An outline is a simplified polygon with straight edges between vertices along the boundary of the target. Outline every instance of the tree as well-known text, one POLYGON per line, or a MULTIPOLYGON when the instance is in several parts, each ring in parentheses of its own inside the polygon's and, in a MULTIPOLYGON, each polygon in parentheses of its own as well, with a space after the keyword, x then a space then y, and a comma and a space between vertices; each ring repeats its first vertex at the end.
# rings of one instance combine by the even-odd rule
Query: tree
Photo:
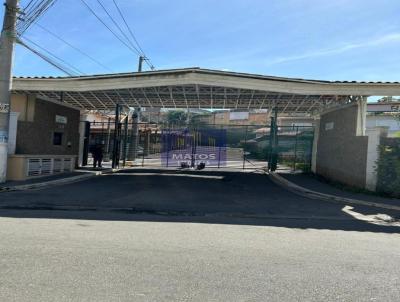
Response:
POLYGON ((187 113, 183 111, 173 110, 175 111, 169 111, 167 116, 167 120, 168 124, 173 125, 179 126, 183 126, 187 124, 187 113))

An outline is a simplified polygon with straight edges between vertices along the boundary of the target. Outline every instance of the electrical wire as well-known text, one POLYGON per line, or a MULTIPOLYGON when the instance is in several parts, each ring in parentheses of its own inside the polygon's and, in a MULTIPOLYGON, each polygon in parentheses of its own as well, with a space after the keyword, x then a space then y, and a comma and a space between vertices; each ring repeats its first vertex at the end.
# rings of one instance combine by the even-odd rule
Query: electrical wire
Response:
POLYGON ((133 52, 138 55, 140 55, 140 52, 139 52, 133 48, 128 44, 117 34, 105 23, 87 3, 85 0, 80 0, 95 17, 111 32, 116 38, 133 52))
POLYGON ((126 21, 126 20, 116 2, 114 3, 120 15, 128 29, 133 39, 137 45, 137 48, 131 40, 111 15, 103 4, 100 0, 96 0, 100 5, 112 22, 117 28, 121 33, 123 37, 125 37, 126 41, 111 28, 88 4, 85 0, 80 0, 86 7, 105 27, 122 43, 126 46, 137 55, 144 57, 145 63, 153 70, 155 69, 154 65, 151 63, 150 59, 146 56, 144 52, 126 21))
POLYGON ((103 10, 107 15, 109 18, 117 28, 123 36, 128 42, 135 50, 139 55, 143 54, 132 42, 119 25, 114 19, 103 4, 100 0, 96 0, 99 4, 103 10))
POLYGON ((113 0, 114 5, 116 8, 119 14, 132 38, 135 42, 143 55, 145 58, 146 63, 147 63, 152 70, 156 69, 155 68, 152 63, 151 61, 146 55, 140 44, 136 38, 133 32, 127 22, 119 6, 116 1, 117 0, 113 0))
POLYGON ((81 54, 85 56, 95 63, 100 66, 104 69, 112 73, 113 71, 109 68, 91 56, 77 47, 68 42, 64 39, 60 37, 60 36, 49 30, 43 26, 36 22, 34 22, 34 24, 46 32, 64 43, 75 50, 81 54))
POLYGON ((66 75, 71 76, 75 76, 77 75, 73 72, 62 66, 61 65, 45 55, 41 53, 37 50, 31 47, 21 40, 21 38, 18 38, 17 40, 18 44, 22 45, 24 47, 41 58, 45 61, 52 65, 54 67, 65 73, 66 75))
MULTIPOLYGON (((65 40, 56 34, 50 31, 37 23, 37 20, 42 16, 54 5, 57 0, 30 0, 21 13, 25 17, 17 23, 17 28, 18 36, 21 37, 32 24, 35 24, 56 38, 88 58, 103 68, 112 72, 110 69, 89 55, 65 40)), ((150 60, 145 54, 143 50, 128 24, 120 8, 115 0, 113 2, 131 37, 133 38, 133 42, 129 37, 115 20, 100 0, 97 1, 110 19, 122 35, 122 37, 113 30, 88 4, 85 0, 80 0, 92 14, 124 45, 135 54, 143 57, 146 64, 153 70, 156 69, 150 60)), ((29 42, 44 51, 57 60, 69 66, 73 73, 82 74, 84 73, 64 60, 56 56, 38 44, 26 38, 25 39, 29 42)), ((30 46, 20 40, 21 45, 26 46, 30 46)), ((42 58, 46 57, 48 59, 46 55, 40 54, 42 58)), ((57 65, 52 61, 52 66, 57 65)), ((36 48, 36 54, 40 53, 36 48)), ((28 50, 32 51, 32 47, 28 50)))
MULTIPOLYGON (((30 6, 35 0, 30 0, 30 2, 22 9, 25 11, 27 11, 28 10, 30 6)), ((35 1, 37 2, 38 0, 35 1)))
POLYGON ((24 34, 24 33, 32 24, 32 23, 36 21, 47 12, 49 8, 53 6, 55 4, 56 0, 36 0, 34 3, 33 0, 28 3, 28 4, 24 10, 22 10, 22 14, 24 15, 23 20, 19 21, 17 25, 17 31, 20 36, 24 34))
POLYGON ((84 73, 77 68, 72 65, 59 57, 55 55, 48 50, 41 46, 37 43, 25 37, 23 39, 27 41, 35 46, 48 54, 52 57, 68 66, 72 70, 77 74, 80 75, 84 75, 84 73))

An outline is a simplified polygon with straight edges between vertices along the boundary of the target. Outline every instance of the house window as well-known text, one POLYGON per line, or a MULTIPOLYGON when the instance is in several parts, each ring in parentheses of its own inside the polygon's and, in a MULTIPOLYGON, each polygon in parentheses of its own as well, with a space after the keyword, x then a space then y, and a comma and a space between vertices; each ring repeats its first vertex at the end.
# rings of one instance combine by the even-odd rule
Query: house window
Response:
POLYGON ((59 132, 54 132, 53 137, 53 145, 62 145, 62 143, 63 133, 59 132))

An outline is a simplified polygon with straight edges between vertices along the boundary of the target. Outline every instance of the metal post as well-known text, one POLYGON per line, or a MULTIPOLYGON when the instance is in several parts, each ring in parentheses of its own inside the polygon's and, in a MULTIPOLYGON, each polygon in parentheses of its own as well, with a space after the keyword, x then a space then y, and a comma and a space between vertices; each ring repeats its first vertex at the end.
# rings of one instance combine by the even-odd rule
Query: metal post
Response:
POLYGON ((188 128, 189 128, 191 119, 190 109, 188 108, 187 107, 187 111, 186 122, 188 128))
POLYGON ((222 130, 223 126, 221 124, 220 131, 220 138, 219 143, 218 158, 218 168, 220 168, 220 164, 221 150, 222 139, 221 134, 222 136, 222 130))
POLYGON ((119 104, 116 105, 115 114, 115 123, 114 121, 115 126, 113 138, 113 146, 112 163, 112 167, 113 169, 116 168, 117 164, 118 154, 117 155, 118 149, 118 140, 117 142, 118 136, 119 120, 120 112, 119 114, 120 109, 119 104))
POLYGON ((16 23, 18 8, 18 0, 6 0, 4 17, 2 30, 0 38, 0 183, 5 182, 6 180, 7 163, 8 153, 8 134, 11 92, 12 76, 12 66, 16 33, 16 23))
POLYGON ((296 171, 296 167, 297 155, 297 150, 298 134, 298 126, 296 126, 296 132, 295 143, 294 156, 293 171, 296 171))
POLYGON ((166 140, 166 167, 169 167, 169 147, 170 149, 169 144, 170 146, 169 141, 171 137, 171 132, 169 128, 168 129, 166 137, 164 135, 164 139, 166 140))
POLYGON ((195 152, 196 136, 197 134, 195 130, 193 130, 191 137, 191 167, 193 168, 195 165, 195 154, 196 150, 195 152))
POLYGON ((90 145, 90 129, 91 125, 89 121, 85 121, 82 123, 85 123, 84 130, 84 136, 83 151, 82 166, 86 166, 88 163, 88 157, 90 145))
POLYGON ((246 152, 245 150, 247 142, 248 129, 248 125, 246 125, 245 139, 243 151, 243 171, 245 168, 246 156, 246 152))
POLYGON ((278 158, 277 149, 277 110, 278 109, 274 108, 274 115, 271 119, 270 136, 270 152, 268 164, 268 170, 271 171, 275 171, 277 167, 277 156, 278 158))
POLYGON ((127 150, 128 146, 127 142, 128 134, 128 114, 125 119, 124 128, 124 134, 123 155, 123 167, 125 167, 127 154, 127 150))
POLYGON ((274 138, 273 140, 274 132, 274 117, 271 117, 270 128, 269 145, 268 163, 268 169, 270 172, 272 167, 273 153, 273 144, 274 138))
POLYGON ((118 124, 117 139, 117 144, 116 161, 116 165, 118 169, 120 161, 121 153, 121 139, 122 127, 122 123, 119 122, 118 124))
POLYGON ((144 155, 148 156, 150 153, 150 140, 151 132, 151 128, 150 126, 148 130, 147 128, 147 124, 146 127, 145 135, 144 139, 145 137, 144 144, 144 155))
POLYGON ((110 160, 110 146, 111 130, 111 119, 109 116, 107 126, 107 137, 106 148, 105 152, 107 157, 106 158, 107 161, 110 160))
POLYGON ((274 117, 274 155, 273 162, 272 171, 274 171, 277 169, 278 157, 278 128, 277 124, 278 118, 278 110, 279 109, 275 108, 274 117))
POLYGON ((104 137, 104 123, 102 120, 101 125, 102 128, 101 133, 101 144, 103 148, 104 151, 104 146, 105 142, 104 137))
POLYGON ((143 152, 142 150, 142 167, 144 166, 145 154, 145 148, 146 150, 145 144, 147 143, 145 143, 147 136, 147 124, 145 124, 145 127, 144 132, 142 132, 144 135, 143 152))

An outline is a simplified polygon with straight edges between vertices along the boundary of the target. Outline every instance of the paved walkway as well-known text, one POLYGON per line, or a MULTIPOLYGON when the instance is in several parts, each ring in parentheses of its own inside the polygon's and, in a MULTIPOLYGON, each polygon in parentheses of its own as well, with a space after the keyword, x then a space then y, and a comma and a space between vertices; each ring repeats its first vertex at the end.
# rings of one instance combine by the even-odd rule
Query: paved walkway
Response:
POLYGON ((4 183, 0 184, 0 190, 10 188, 31 185, 41 184, 49 182, 72 178, 79 176, 87 175, 87 176, 95 174, 99 172, 105 172, 112 169, 105 169, 81 168, 71 172, 67 173, 63 173, 52 175, 40 177, 35 177, 20 181, 8 181, 4 183))
POLYGON ((8 181, 2 184, 0 184, 0 188, 4 188, 17 186, 34 184, 39 183, 55 180, 81 175, 83 173, 88 173, 86 172, 73 172, 69 173, 65 173, 41 177, 37 177, 21 181, 8 181))
POLYGON ((342 189, 333 185, 323 181, 314 176, 309 174, 291 173, 279 173, 279 175, 283 177, 289 181, 304 188, 318 192, 337 196, 355 199, 367 201, 372 202, 383 203, 393 205, 400 206, 400 199, 383 197, 384 196, 379 196, 372 193, 371 194, 363 193, 342 189))

